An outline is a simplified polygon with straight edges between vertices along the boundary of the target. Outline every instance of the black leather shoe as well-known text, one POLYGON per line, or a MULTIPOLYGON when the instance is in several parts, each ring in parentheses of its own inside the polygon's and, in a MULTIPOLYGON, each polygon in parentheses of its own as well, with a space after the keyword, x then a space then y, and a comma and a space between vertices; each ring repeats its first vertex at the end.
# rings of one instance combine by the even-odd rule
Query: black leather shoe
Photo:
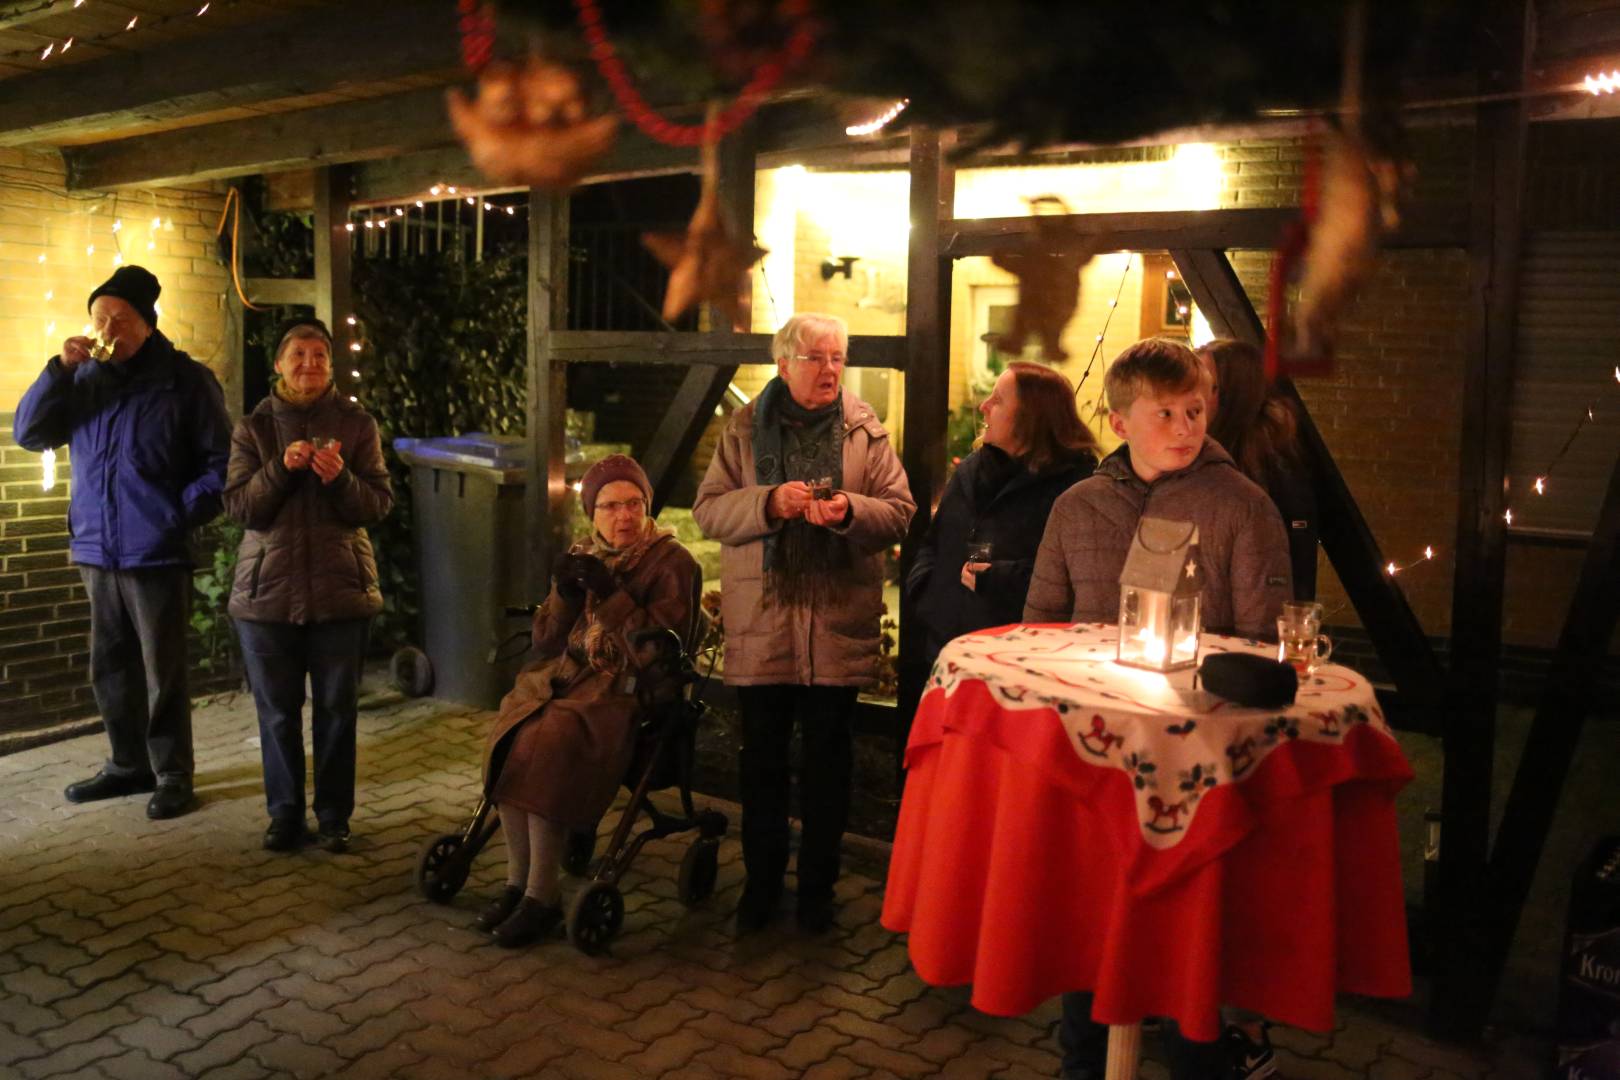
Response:
POLYGON ((490 933, 512 915, 524 895, 523 888, 513 885, 507 885, 499 895, 491 901, 475 919, 473 925, 479 932, 490 933))
POLYGON ((195 807, 196 801, 190 785, 175 783, 159 783, 145 810, 149 819, 156 820, 172 818, 183 815, 195 807))
POLYGON ((342 853, 348 850, 351 834, 346 823, 336 822, 323 822, 318 825, 318 835, 321 846, 329 852, 336 854, 342 853))
POLYGON ((512 913, 491 932, 494 939, 501 947, 514 948, 525 946, 550 934, 562 921, 564 916, 560 906, 546 904, 525 894, 519 901, 512 913))
POLYGON ((776 915, 780 897, 779 891, 760 888, 751 882, 746 884, 736 910, 736 931, 739 936, 753 933, 764 929, 776 915))
POLYGON ((266 850, 282 852, 294 850, 302 844, 305 838, 305 827, 302 819, 273 819, 264 835, 262 847, 266 850))
POLYGON ((823 934, 834 926, 836 910, 832 896, 801 896, 798 901, 796 914, 798 923, 802 930, 811 934, 823 934))
POLYGON ((152 792, 157 787, 154 775, 116 775, 101 771, 92 778, 67 785, 64 794, 68 802, 77 804, 142 793, 152 792))

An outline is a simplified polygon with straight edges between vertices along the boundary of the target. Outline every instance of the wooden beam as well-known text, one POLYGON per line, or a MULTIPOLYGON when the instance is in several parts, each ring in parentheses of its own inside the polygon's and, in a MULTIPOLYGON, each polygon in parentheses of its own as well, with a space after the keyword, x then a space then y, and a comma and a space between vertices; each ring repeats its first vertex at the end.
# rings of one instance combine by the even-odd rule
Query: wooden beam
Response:
POLYGON ((322 8, 317 22, 301 11, 80 64, 51 68, 7 80, 7 93, 0 97, 0 146, 27 144, 174 119, 209 111, 310 94, 430 72, 454 72, 459 63, 455 9, 437 0, 355 0, 322 8))
MULTIPOLYGON (((925 127, 912 127, 910 139, 910 230, 907 275, 905 396, 901 455, 917 509, 902 545, 901 580, 905 581, 931 520, 931 513, 945 482, 947 421, 949 412, 951 288, 953 264, 942 249, 943 230, 949 225, 955 199, 955 171, 947 159, 952 143, 950 135, 925 127)), ((926 673, 924 625, 905 589, 901 589, 898 660, 900 687, 897 715, 897 771, 926 673)))
POLYGON ((1429 1022, 1439 1035, 1460 1039, 1477 1037, 1487 1017, 1497 978, 1478 920, 1468 917, 1488 891, 1487 863, 1506 554, 1505 484, 1509 445, 1527 129, 1527 104, 1515 95, 1528 81, 1534 37, 1534 4, 1529 0, 1495 0, 1482 8, 1480 27, 1480 91, 1507 98, 1479 106, 1475 128, 1466 365, 1459 407, 1462 417, 1457 535, 1452 617, 1452 668, 1443 738, 1442 836, 1436 899, 1444 940, 1429 1022))
POLYGON ((568 239, 569 216, 567 196, 551 196, 536 189, 530 191, 528 250, 528 314, 529 318, 526 421, 530 468, 525 494, 528 594, 537 601, 546 595, 553 560, 563 549, 569 494, 565 474, 566 394, 566 367, 554 359, 550 340, 556 328, 565 325, 567 303, 568 239))
MULTIPOLYGON (((1101 242, 1105 250, 1236 249, 1274 249, 1285 225, 1300 215, 1294 208, 1267 208, 1085 214, 1043 218, 1039 232, 1033 216, 946 220, 941 223, 945 254, 951 258, 984 255, 1013 246, 1038 244, 1046 248, 1093 247, 1101 242)), ((1386 248, 1461 247, 1468 241, 1464 211, 1449 208, 1405 219, 1397 233, 1383 242, 1386 248)))
POLYGON ((316 306, 317 280, 313 278, 246 278, 242 280, 243 289, 251 302, 262 305, 301 305, 316 306))
POLYGON ((318 169, 315 181, 314 240, 315 254, 315 275, 312 301, 318 318, 325 322, 334 335, 334 348, 342 355, 352 339, 352 332, 344 320, 353 312, 351 237, 347 228, 350 193, 350 177, 348 168, 340 167, 318 169))
POLYGON ((28 2, 0 4, 0 31, 10 30, 56 16, 72 9, 72 0, 58 0, 54 3, 41 3, 37 0, 28 2))
POLYGON ((380 158, 454 143, 441 88, 427 88, 399 94, 117 140, 63 148, 68 190, 101 189, 205 179, 380 158))
MULTIPOLYGON (((686 333, 653 331, 557 331, 551 335, 549 347, 551 358, 567 363, 603 363, 725 366, 743 364, 770 364, 771 334, 686 333)), ((851 335, 848 366, 905 370, 906 339, 898 336, 851 335)))
POLYGON ((1195 302, 1217 336, 1246 342, 1263 350, 1266 336, 1263 324, 1237 277, 1224 250, 1170 249, 1169 254, 1195 302))

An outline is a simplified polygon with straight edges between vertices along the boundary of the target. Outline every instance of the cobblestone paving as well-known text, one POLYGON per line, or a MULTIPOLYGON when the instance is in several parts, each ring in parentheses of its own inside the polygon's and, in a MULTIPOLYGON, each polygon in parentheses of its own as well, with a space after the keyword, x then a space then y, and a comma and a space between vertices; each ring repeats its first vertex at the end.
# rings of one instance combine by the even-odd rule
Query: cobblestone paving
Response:
MULTIPOLYGON (((147 822, 142 797, 74 807, 60 797, 64 784, 91 774, 104 747, 99 736, 39 747, 0 760, 0 1076, 114 1078, 403 1077, 407 1078, 882 1077, 1039 1078, 1057 1075, 1054 1004, 1016 1020, 971 1011, 964 989, 928 989, 911 973, 902 942, 878 926, 882 881, 854 873, 841 885, 839 927, 827 936, 806 940, 786 917, 779 929, 737 942, 729 921, 743 877, 735 839, 723 844, 718 895, 691 911, 674 898, 681 838, 648 845, 626 884, 626 924, 607 956, 590 959, 560 940, 515 953, 495 948, 468 928, 475 910, 502 880, 500 850, 487 852, 455 904, 439 907, 418 897, 412 882, 417 851, 426 837, 458 827, 473 805, 487 715, 448 704, 377 696, 362 714, 360 781, 352 852, 275 854, 260 849, 264 810, 251 702, 242 695, 213 700, 196 711, 199 811, 169 822, 147 822)), ((1446 1048, 1352 1006, 1333 1035, 1280 1034, 1282 1075, 1302 1080, 1535 1077, 1529 1044, 1473 1052, 1446 1048)), ((1162 1080, 1165 1071, 1149 1061, 1142 1075, 1162 1080)))

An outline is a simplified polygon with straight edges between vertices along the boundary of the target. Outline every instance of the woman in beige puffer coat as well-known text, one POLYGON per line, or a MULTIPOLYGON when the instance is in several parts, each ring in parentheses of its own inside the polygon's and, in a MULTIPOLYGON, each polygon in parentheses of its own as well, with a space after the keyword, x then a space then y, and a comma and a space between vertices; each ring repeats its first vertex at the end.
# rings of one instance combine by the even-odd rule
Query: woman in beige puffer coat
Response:
POLYGON ((742 934, 766 926, 778 907, 789 853, 789 749, 796 722, 802 734, 803 762, 799 780, 802 834, 797 863, 797 916, 802 927, 814 934, 834 923, 833 887, 839 875, 841 841, 848 814, 852 768, 852 722, 858 691, 877 679, 884 550, 901 540, 915 510, 904 469, 872 408, 841 386, 849 335, 841 318, 801 313, 788 320, 772 341, 778 376, 727 425, 699 489, 692 514, 706 535, 722 543, 722 617, 726 632, 725 681, 736 687, 744 729, 739 760, 743 850, 747 882, 737 910, 737 928, 742 934))
POLYGON ((332 851, 346 850, 354 796, 358 687, 370 620, 383 608, 377 569, 366 527, 380 521, 392 508, 393 496, 375 421, 358 404, 338 394, 332 382, 330 334, 319 320, 302 319, 283 324, 274 364, 280 377, 271 394, 235 426, 224 496, 227 515, 245 527, 228 609, 237 629, 258 714, 270 825, 264 837, 265 849, 283 851, 298 847, 305 839, 302 709, 306 676, 313 692, 314 804, 321 842, 332 851))

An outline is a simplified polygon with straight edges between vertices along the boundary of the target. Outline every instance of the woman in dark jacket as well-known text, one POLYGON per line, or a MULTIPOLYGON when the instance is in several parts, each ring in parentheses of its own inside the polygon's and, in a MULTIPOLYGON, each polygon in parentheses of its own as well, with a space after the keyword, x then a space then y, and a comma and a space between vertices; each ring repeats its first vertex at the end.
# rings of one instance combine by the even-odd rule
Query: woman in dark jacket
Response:
POLYGON ((1295 601, 1315 600, 1319 521, 1314 489, 1298 440, 1299 419, 1291 399, 1266 386, 1262 354, 1257 348, 1243 341, 1219 339, 1199 347, 1197 353, 1213 383, 1208 400, 1208 434, 1226 449, 1242 472, 1267 492, 1281 515, 1287 531, 1295 601))
POLYGON ((314 803, 320 838, 329 851, 346 850, 354 795, 358 687, 370 620, 383 608, 376 566, 366 527, 384 518, 394 502, 375 421, 359 405, 338 394, 332 382, 330 333, 318 319, 295 319, 282 326, 274 363, 279 377, 271 393, 235 427, 224 495, 227 514, 244 528, 228 611, 235 622, 258 714, 269 823, 263 847, 280 852, 298 847, 305 838, 302 712, 307 675, 313 695, 314 803))
POLYGON ((1091 475, 1097 463, 1095 438, 1078 416, 1072 384, 1060 372, 1037 363, 1017 361, 1007 367, 980 408, 986 424, 981 447, 961 462, 946 489, 907 578, 906 588, 926 629, 928 667, 948 641, 964 633, 1019 621, 1044 527, 1053 502, 1066 489, 1091 475), (988 560, 969 558, 980 543, 992 545, 988 560))

